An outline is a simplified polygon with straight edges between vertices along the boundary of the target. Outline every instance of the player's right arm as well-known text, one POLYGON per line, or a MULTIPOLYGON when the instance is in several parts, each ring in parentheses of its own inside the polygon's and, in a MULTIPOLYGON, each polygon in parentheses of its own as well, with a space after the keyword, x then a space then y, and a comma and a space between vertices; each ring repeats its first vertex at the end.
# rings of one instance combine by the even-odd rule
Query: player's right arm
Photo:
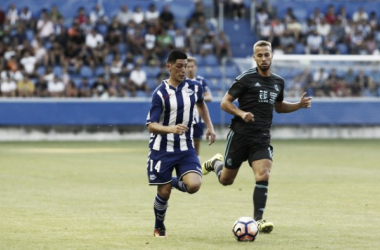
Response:
POLYGON ((170 133, 182 135, 184 133, 188 131, 188 127, 182 124, 180 124, 169 126, 165 126, 156 122, 153 122, 148 124, 148 130, 150 133, 159 134, 170 134, 170 133))
POLYGON ((250 112, 246 112, 238 108, 233 102, 236 98, 235 98, 227 92, 223 98, 221 104, 221 109, 228 113, 242 118, 245 122, 254 121, 254 115, 250 112))

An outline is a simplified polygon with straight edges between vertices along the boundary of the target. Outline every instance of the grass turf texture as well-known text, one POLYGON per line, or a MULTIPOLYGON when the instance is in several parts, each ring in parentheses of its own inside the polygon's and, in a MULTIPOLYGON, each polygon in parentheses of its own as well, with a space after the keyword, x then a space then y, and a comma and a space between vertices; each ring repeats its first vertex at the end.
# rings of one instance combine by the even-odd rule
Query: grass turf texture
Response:
MULTIPOLYGON (((252 170, 244 163, 234 184, 228 187, 221 186, 212 172, 204 177, 201 190, 192 196, 173 190, 166 218, 166 224, 169 238, 153 238, 153 199, 156 193, 155 187, 148 187, 146 173, 147 141, 115 142, 0 142, 0 249, 253 249, 380 249, 380 235, 379 162, 380 142, 376 140, 281 140, 272 142, 274 149, 274 159, 265 218, 275 223, 275 230, 269 235, 260 234, 254 243, 237 243, 231 233, 233 221, 242 216, 252 216, 252 193, 254 185, 252 170)), ((225 142, 221 140, 210 147, 202 143, 202 161, 218 152, 224 153, 225 142)))

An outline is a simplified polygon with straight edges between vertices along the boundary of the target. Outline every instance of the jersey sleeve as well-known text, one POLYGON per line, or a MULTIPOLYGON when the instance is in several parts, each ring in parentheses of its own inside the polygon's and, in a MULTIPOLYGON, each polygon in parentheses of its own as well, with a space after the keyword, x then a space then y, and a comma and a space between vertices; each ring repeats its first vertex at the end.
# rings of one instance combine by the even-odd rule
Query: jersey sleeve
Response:
POLYGON ((243 94, 246 88, 242 81, 238 80, 235 80, 234 82, 228 91, 228 92, 232 97, 237 98, 243 94))
POLYGON ((162 99, 158 91, 157 91, 153 94, 152 98, 151 107, 146 120, 146 125, 147 125, 154 122, 159 122, 160 117, 163 111, 163 106, 162 99))
POLYGON ((198 89, 197 94, 196 92, 197 96, 197 101, 195 102, 200 103, 204 102, 204 101, 203 92, 204 94, 203 88, 199 82, 197 82, 199 86, 198 89))
POLYGON ((281 89, 278 96, 277 97, 276 102, 283 102, 284 98, 284 97, 285 81, 283 80, 281 85, 281 89))

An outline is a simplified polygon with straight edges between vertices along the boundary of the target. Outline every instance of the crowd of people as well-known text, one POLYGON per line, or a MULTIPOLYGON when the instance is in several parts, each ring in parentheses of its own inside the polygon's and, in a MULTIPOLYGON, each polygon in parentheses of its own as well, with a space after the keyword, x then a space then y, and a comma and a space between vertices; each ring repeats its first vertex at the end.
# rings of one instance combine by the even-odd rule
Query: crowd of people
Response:
MULTIPOLYGON (((73 19, 64 16, 56 5, 33 14, 27 5, 20 10, 13 4, 9 6, 0 6, 0 97, 92 97, 97 98, 134 97, 138 95, 150 96, 156 85, 169 76, 164 63, 169 50, 177 48, 183 50, 190 56, 198 56, 215 55, 218 60, 233 58, 228 35, 216 28, 216 24, 206 15, 203 1, 194 1, 194 10, 185 21, 178 21, 168 4, 159 10, 153 2, 145 12, 140 6, 121 5, 116 15, 111 16, 101 5, 96 5, 92 8, 86 7, 79 8, 76 15, 73 19), (147 67, 153 67, 160 70, 148 76, 147 67)), ((375 54, 379 52, 380 36, 380 25, 377 20, 376 12, 366 13, 362 8, 349 17, 345 12, 344 6, 337 11, 331 5, 327 13, 321 13, 318 8, 307 20, 297 20, 291 8, 283 18, 278 18, 269 7, 258 6, 256 17, 257 27, 255 31, 259 39, 271 41, 275 54, 284 53, 294 53, 299 44, 304 45, 303 53, 318 54, 340 54, 342 46, 347 48, 347 53, 356 54, 375 54)), ((249 8, 240 0, 225 0, 225 18, 247 19, 249 8)), ((379 83, 366 74, 371 86, 378 87, 379 83)), ((291 83, 293 88, 297 88, 297 77, 291 83)), ((314 93, 321 93, 314 82, 314 93)), ((311 85, 306 81, 302 86, 311 85)), ((215 15, 217 15, 217 5, 215 5, 215 15)))
POLYGON ((50 9, 42 9, 40 13, 32 13, 26 5, 20 12, 13 3, 6 10, 0 6, 0 49, 1 97, 97 97, 101 98, 135 96, 139 92, 144 92, 148 97, 155 86, 149 83, 144 67, 148 66, 161 67, 160 71, 156 73, 156 78, 161 80, 168 75, 165 66, 165 58, 170 50, 176 48, 184 50, 187 54, 204 56, 210 54, 216 55, 219 59, 232 56, 227 36, 222 31, 218 33, 212 24, 207 20, 201 1, 195 3, 194 11, 183 25, 177 21, 168 4, 162 10, 158 10, 153 2, 145 12, 140 6, 122 5, 116 15, 110 16, 101 5, 97 5, 91 10, 81 6, 71 24, 61 12, 58 7, 53 5, 50 9))

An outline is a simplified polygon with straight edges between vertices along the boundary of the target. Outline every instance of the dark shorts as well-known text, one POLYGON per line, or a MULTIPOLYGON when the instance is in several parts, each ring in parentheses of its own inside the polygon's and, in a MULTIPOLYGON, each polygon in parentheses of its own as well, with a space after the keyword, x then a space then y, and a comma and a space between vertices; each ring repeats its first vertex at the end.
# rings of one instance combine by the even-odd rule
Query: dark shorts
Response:
POLYGON ((225 154, 225 167, 231 169, 236 169, 240 167, 242 163, 248 160, 250 166, 253 161, 263 159, 268 159, 272 161, 273 153, 273 147, 268 143, 262 143, 258 142, 257 138, 240 134, 236 134, 234 131, 230 130, 227 137, 227 144, 225 154))
POLYGON ((170 183, 172 180, 172 173, 175 168, 178 179, 182 179, 184 175, 190 172, 195 172, 202 176, 201 166, 196 151, 193 149, 188 151, 176 152, 162 152, 154 150, 151 150, 148 157, 147 168, 147 172, 149 183, 149 185, 160 185, 170 183))
POLYGON ((203 123, 197 123, 193 125, 193 130, 194 130, 193 134, 193 138, 198 139, 202 139, 202 137, 204 132, 205 124, 203 123))

